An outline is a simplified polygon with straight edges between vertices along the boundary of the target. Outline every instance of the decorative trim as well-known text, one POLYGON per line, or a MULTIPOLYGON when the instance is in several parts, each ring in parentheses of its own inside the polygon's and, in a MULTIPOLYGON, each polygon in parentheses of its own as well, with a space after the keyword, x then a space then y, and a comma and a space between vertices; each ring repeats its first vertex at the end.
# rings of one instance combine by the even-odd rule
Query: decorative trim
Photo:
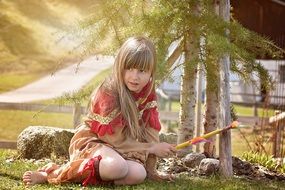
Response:
POLYGON ((117 116, 119 112, 118 113, 118 109, 114 109, 109 115, 105 116, 105 117, 95 113, 90 114, 89 117, 90 119, 100 122, 102 124, 108 124, 117 116))
POLYGON ((155 101, 150 101, 152 102, 148 102, 145 106, 139 113, 139 119, 141 119, 143 114, 144 110, 157 107, 157 102, 155 101))

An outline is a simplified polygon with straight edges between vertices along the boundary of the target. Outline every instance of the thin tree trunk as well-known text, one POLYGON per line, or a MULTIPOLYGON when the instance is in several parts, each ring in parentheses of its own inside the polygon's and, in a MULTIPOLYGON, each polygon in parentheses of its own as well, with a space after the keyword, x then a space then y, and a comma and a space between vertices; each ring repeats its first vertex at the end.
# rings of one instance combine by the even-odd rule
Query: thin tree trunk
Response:
MULTIPOLYGON (((201 127, 202 123, 202 79, 203 75, 202 70, 202 66, 203 66, 201 62, 198 65, 197 82, 197 101, 196 118, 196 136, 200 136, 201 127)), ((199 142, 196 146, 196 152, 200 152, 200 145, 199 142)))
MULTIPOLYGON (((199 39, 190 34, 184 37, 184 43, 185 61, 183 71, 181 82, 181 88, 180 103, 181 105, 179 115, 180 124, 180 128, 178 132, 178 143, 181 143, 193 138, 194 125, 195 119, 195 108, 196 100, 195 96, 196 78, 198 54, 199 43, 197 43, 199 39)), ((193 148, 189 147, 188 149, 183 149, 180 153, 181 156, 186 153, 193 148)))
MULTIPOLYGON (((212 61, 208 63, 207 69, 207 73, 206 94, 206 108, 205 113, 204 130, 204 134, 208 133, 217 129, 218 119, 218 114, 219 102, 218 97, 219 81, 219 77, 218 73, 217 66, 214 61, 212 61), (213 81, 217 81, 214 84, 213 81)), ((207 157, 215 157, 216 153, 216 136, 214 136, 209 139, 212 142, 208 142, 204 144, 204 152, 207 157)))
MULTIPOLYGON (((210 85, 214 79, 213 78, 209 80, 209 77, 207 81, 206 100, 206 108, 205 115, 204 128, 204 132, 205 134, 215 130, 217 129, 217 121, 218 117, 217 116, 219 104, 218 97, 217 88, 213 89, 215 90, 210 90, 214 88, 211 86, 210 88, 210 85)), ((216 136, 214 136, 209 139, 212 142, 208 142, 204 144, 204 154, 208 157, 215 157, 216 155, 216 136)), ((217 77, 216 79, 217 83, 219 81, 217 77)))
MULTIPOLYGON (((220 62, 220 79, 221 83, 220 100, 221 105, 220 108, 220 117, 221 115, 220 121, 221 127, 225 127, 229 125, 231 122, 230 107, 229 80, 230 64, 230 60, 228 55, 224 55, 220 62)), ((220 172, 224 177, 230 177, 233 175, 232 166, 231 140, 231 131, 229 130, 220 134, 219 145, 220 172)), ((228 0, 221 0, 220 3, 219 14, 225 21, 229 22, 230 20, 230 1, 228 0)), ((227 32, 229 31, 224 31, 227 32)))

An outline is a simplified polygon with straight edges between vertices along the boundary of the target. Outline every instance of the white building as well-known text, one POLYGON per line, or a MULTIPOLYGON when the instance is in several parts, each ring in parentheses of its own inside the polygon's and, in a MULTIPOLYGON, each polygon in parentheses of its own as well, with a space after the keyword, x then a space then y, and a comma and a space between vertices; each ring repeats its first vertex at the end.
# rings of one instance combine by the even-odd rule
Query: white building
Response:
MULTIPOLYGON (((236 103, 251 105, 262 103, 264 99, 266 92, 262 92, 260 87, 261 83, 258 76, 253 73, 254 82, 246 82, 241 79, 233 73, 230 73, 230 93, 231 102, 236 103)), ((273 80, 274 84, 274 89, 269 92, 269 104, 277 106, 280 105, 285 105, 285 60, 256 60, 261 64, 269 71, 269 73, 273 80)), ((165 80, 159 87, 162 91, 172 99, 179 100, 180 96, 180 87, 182 68, 176 68, 173 72, 170 79, 165 80)), ((202 94, 202 98, 204 101, 205 91, 205 77, 203 79, 202 94)), ((178 61, 181 63, 183 60, 178 61)))

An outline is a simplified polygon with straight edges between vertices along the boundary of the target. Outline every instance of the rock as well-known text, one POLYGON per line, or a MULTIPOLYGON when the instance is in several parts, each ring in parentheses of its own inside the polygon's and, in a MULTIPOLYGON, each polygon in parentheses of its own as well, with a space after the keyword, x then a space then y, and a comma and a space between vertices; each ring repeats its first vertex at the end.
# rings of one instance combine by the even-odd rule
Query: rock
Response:
POLYGON ((199 173, 203 175, 207 175, 207 176, 211 175, 215 173, 219 170, 219 164, 220 164, 219 160, 211 158, 206 158, 202 160, 199 166, 199 173))
POLYGON ((173 133, 161 133, 159 136, 161 142, 166 142, 172 144, 176 144, 177 142, 177 134, 173 133))
POLYGON ((234 157, 232 157, 232 162, 233 170, 234 174, 239 175, 249 175, 253 173, 253 168, 249 162, 245 161, 242 160, 237 157, 232 156, 234 157))
POLYGON ((187 167, 194 168, 199 166, 201 161, 202 160, 207 157, 203 154, 199 153, 189 153, 191 154, 187 154, 182 160, 187 167))
POLYGON ((53 156, 60 157, 68 157, 68 150, 70 141, 74 134, 74 129, 64 129, 51 127, 41 126, 30 126, 22 131, 18 137, 17 144, 17 149, 21 158, 33 159, 50 158, 53 156))

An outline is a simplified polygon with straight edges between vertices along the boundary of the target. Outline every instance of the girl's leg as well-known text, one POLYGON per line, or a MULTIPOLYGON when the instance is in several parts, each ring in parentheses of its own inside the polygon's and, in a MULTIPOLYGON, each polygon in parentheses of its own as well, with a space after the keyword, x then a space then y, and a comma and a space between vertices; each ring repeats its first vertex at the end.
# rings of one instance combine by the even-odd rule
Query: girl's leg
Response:
POLYGON ((127 162, 123 157, 122 159, 121 155, 111 148, 103 145, 103 146, 96 150, 93 155, 96 156, 100 155, 103 157, 102 158, 99 164, 99 172, 100 176, 103 181, 111 181, 124 178, 127 175, 128 171, 128 166, 127 162))
POLYGON ((59 166, 54 163, 49 163, 38 170, 36 171, 28 171, 23 174, 23 181, 25 184, 26 185, 33 185, 39 183, 45 183, 47 180, 47 174, 50 173, 59 168, 59 166))
MULTIPOLYGON (((144 180, 146 176, 146 172, 143 166, 137 162, 131 161, 127 161, 123 158, 114 150, 107 146, 103 145, 95 151, 91 156, 94 157, 99 155, 103 156, 99 164, 99 172, 100 176, 103 181, 115 181, 115 184, 135 184, 140 183, 144 180)), ((57 169, 48 174, 47 172, 43 171, 28 171, 24 173, 23 178, 23 182, 27 185, 32 185, 40 183, 44 183, 47 182, 47 174, 49 175, 58 176, 58 169, 57 169)), ((72 168, 75 170, 81 171, 81 167, 82 167, 87 163, 89 159, 87 157, 81 164, 77 164, 72 168)))
MULTIPOLYGON (((45 183, 47 182, 47 178, 48 172, 44 171, 26 171, 23 175, 22 179, 23 179, 24 184, 27 186, 31 186, 36 184, 45 183)), ((54 169, 53 171, 51 171, 49 175, 55 175, 56 177, 56 173, 54 169)), ((56 169, 59 167, 54 168, 56 169)))
POLYGON ((146 175, 146 171, 143 165, 138 163, 134 161, 127 160, 128 169, 128 173, 127 174, 124 178, 117 180, 114 181, 116 185, 131 185, 138 184, 142 183, 145 179, 147 174, 146 175))
POLYGON ((40 183, 45 183, 47 180, 47 174, 46 172, 32 171, 27 171, 24 173, 22 178, 25 185, 28 186, 40 183))
POLYGON ((103 146, 103 147, 95 151, 94 156, 100 155, 102 156, 102 160, 100 162, 99 169, 100 177, 105 181, 114 181, 115 184, 120 185, 129 185, 142 183, 145 180, 146 176, 146 171, 143 165, 138 163, 134 161, 126 160, 123 158, 115 151, 109 147, 105 146, 103 146))

